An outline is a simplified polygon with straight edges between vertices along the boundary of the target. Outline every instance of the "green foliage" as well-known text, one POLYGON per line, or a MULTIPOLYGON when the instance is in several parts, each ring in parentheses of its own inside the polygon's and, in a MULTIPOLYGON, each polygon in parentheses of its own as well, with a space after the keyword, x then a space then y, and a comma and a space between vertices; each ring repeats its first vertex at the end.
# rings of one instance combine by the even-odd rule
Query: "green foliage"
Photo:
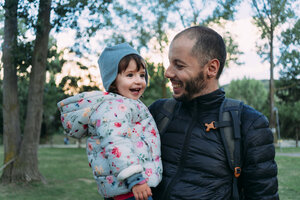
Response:
POLYGON ((279 104, 279 112, 280 128, 282 137, 287 138, 291 138, 296 139, 296 135, 297 133, 299 138, 300 134, 300 99, 299 101, 291 103, 283 103, 279 104))
MULTIPOLYGON (((42 127, 41 134, 42 140, 48 137, 52 134, 59 131, 60 126, 60 120, 58 110, 56 104, 57 101, 65 97, 64 91, 59 87, 56 86, 55 81, 55 75, 60 72, 63 65, 65 61, 62 57, 62 52, 57 52, 56 41, 54 38, 50 38, 49 44, 47 68, 47 73, 49 76, 49 80, 45 83, 44 94, 44 103, 43 110, 44 108, 42 127)), ((18 94, 20 106, 21 131, 23 130, 26 116, 27 102, 27 97, 29 84, 29 80, 31 64, 33 49, 33 43, 31 40, 30 42, 20 41, 18 44, 17 52, 15 53, 15 57, 17 65, 18 83, 18 94)), ((2 113, 2 86, 0 90, 1 94, 1 105, 0 109, 1 113, 2 113)), ((2 115, 1 115, 0 120, 2 125, 2 115)), ((2 135, 2 126, 1 124, 0 129, 2 135)), ((2 85, 2 79, 1 82, 2 85)))
POLYGON ((57 108, 57 102, 62 99, 66 98, 66 96, 63 91, 62 88, 56 86, 55 79, 53 75, 50 75, 50 81, 45 84, 44 93, 43 108, 44 110, 43 115, 43 119, 41 133, 41 141, 42 143, 48 141, 52 135, 58 132, 62 132, 62 130, 60 118, 60 113, 57 108))
POLYGON ((172 94, 170 90, 167 86, 168 81, 164 76, 165 69, 162 64, 157 64, 159 65, 155 66, 154 63, 147 63, 147 68, 150 79, 149 84, 145 91, 141 100, 148 106, 156 100, 162 98, 169 98, 173 95, 172 94))
POLYGON ((3 143, 3 124, 2 126, 3 120, 3 116, 2 112, 3 106, 3 99, 2 101, 3 97, 3 92, 2 90, 3 86, 3 82, 0 78, 0 114, 1 112, 0 119, 0 145, 4 144, 3 143))
POLYGON ((283 45, 281 48, 281 53, 280 62, 283 68, 280 72, 280 80, 276 86, 278 87, 276 94, 282 101, 287 102, 296 102, 300 100, 300 51, 299 53, 300 45, 300 20, 298 19, 293 28, 289 29, 282 33, 282 37, 283 45))
POLYGON ((296 0, 284 0, 286 1, 278 0, 271 0, 273 1, 265 0, 252 0, 252 6, 255 12, 253 17, 254 21, 260 32, 260 36, 262 40, 257 43, 257 53, 264 61, 268 61, 270 65, 270 78, 269 101, 269 109, 270 127, 274 128, 276 123, 274 113, 275 100, 274 74, 275 62, 276 48, 275 44, 277 43, 276 38, 276 32, 281 28, 283 24, 288 24, 288 20, 295 16, 294 12, 292 8, 293 2, 296 2, 296 0))
POLYGON ((257 80, 244 78, 245 79, 239 80, 232 80, 228 87, 225 88, 226 93, 226 97, 231 98, 242 100, 245 104, 249 105, 261 112, 265 114, 265 109, 267 101, 267 90, 262 82, 257 80))
MULTIPOLYGON (((4 27, 5 26, 1 25, 2 22, 4 22, 4 12, 5 14, 4 9, 0 9, 0 23, 1 21, 0 25, 0 40, 3 40, 4 31, 4 27)), ((2 3, 0 3, 0 7, 3 7, 4 2, 2 3)), ((1 49, 2 49, 1 45, 0 48, 1 49)))
MULTIPOLYGON (((170 7, 172 14, 177 14, 183 27, 187 28, 193 25, 206 25, 211 26, 218 25, 218 31, 224 39, 225 44, 227 48, 227 61, 224 66, 229 67, 233 63, 239 65, 243 64, 238 57, 244 53, 239 50, 238 45, 234 39, 234 36, 228 31, 224 29, 226 21, 224 20, 233 20, 238 7, 241 1, 239 0, 230 0, 206 1, 197 1, 193 0, 189 1, 181 0, 176 0, 170 7), (207 8, 211 8, 212 12, 207 12, 207 8)), ((178 24, 180 22, 173 22, 174 24, 178 24)), ((178 20, 176 17, 172 20, 178 20)))
POLYGON ((295 24, 292 28, 288 29, 281 34, 283 46, 280 48, 281 54, 280 58, 280 62, 283 68, 280 72, 280 78, 276 85, 277 90, 276 93, 279 99, 278 105, 279 109, 280 126, 283 137, 296 138, 300 136, 300 85, 300 61, 299 63, 300 55, 299 51, 300 45, 300 20, 298 19, 295 24))
POLYGON ((237 12, 238 6, 241 2, 241 0, 228 0, 222 1, 224 0, 217 0, 218 4, 214 11, 213 10, 213 15, 212 20, 217 20, 221 18, 229 20, 234 20, 234 14, 237 12))
POLYGON ((283 24, 287 22, 287 20, 295 16, 294 12, 291 6, 295 0, 286 0, 288 1, 276 0, 269 1, 263 0, 252 0, 252 6, 254 10, 255 14, 253 17, 255 23, 261 32, 261 38, 264 42, 260 44, 257 44, 258 50, 258 54, 265 60, 270 59, 270 51, 272 47, 274 38, 276 39, 274 34, 276 29, 283 24))
POLYGON ((72 51, 79 55, 82 55, 83 51, 89 52, 90 50, 89 42, 91 37, 95 35, 98 31, 112 26, 111 5, 114 2, 110 0, 100 0, 96 1, 92 0, 81 0, 61 1, 55 0, 53 3, 53 9, 54 13, 52 21, 52 24, 56 32, 59 32, 63 30, 75 30, 75 44, 71 47, 72 51))

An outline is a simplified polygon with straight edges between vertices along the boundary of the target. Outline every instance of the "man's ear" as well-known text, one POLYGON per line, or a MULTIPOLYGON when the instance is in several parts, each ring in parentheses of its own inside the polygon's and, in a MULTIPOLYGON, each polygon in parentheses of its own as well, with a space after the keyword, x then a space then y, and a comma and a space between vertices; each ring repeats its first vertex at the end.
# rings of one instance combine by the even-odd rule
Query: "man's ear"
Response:
POLYGON ((207 67, 208 72, 207 74, 209 78, 216 78, 218 71, 219 71, 220 63, 218 59, 213 59, 209 61, 208 64, 208 69, 207 67))

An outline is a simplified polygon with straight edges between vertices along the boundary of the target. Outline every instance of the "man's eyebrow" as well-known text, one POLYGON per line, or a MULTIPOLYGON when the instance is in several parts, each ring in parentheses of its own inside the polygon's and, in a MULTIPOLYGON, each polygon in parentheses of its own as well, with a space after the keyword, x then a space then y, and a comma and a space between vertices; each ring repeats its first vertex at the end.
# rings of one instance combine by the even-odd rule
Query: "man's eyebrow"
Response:
POLYGON ((185 65, 187 65, 185 62, 179 59, 175 59, 174 62, 177 63, 185 65))

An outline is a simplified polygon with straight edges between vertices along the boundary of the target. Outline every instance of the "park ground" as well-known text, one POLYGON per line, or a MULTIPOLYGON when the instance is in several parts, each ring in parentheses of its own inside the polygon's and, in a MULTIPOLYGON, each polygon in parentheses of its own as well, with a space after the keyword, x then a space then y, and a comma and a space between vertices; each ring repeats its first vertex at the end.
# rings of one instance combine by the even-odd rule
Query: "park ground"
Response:
MULTIPOLYGON (((81 148, 77 148, 78 144, 76 140, 70 139, 70 145, 63 145, 63 137, 58 137, 53 140, 53 145, 41 145, 39 152, 39 167, 41 172, 47 180, 47 184, 35 183, 25 185, 19 184, 6 186, 0 185, 0 200, 52 200, 56 199, 65 200, 81 200, 85 199, 94 200, 103 200, 97 192, 97 187, 95 182, 94 182, 91 170, 88 164, 84 146, 85 141, 82 141, 81 148)), ((290 147, 286 147, 276 148, 276 160, 278 167, 279 195, 281 200, 300 200, 300 148, 290 147)), ((3 146, 0 146, 0 161, 3 161, 3 146)))

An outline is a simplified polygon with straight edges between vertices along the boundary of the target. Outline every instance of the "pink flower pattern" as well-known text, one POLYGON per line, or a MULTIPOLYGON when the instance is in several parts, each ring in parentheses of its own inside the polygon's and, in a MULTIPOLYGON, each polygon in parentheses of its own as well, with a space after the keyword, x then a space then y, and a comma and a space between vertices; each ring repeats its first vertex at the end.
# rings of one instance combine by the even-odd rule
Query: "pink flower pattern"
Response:
POLYGON ((149 178, 152 174, 152 169, 150 168, 146 168, 145 173, 149 178))
POLYGON ((149 120, 149 113, 146 106, 139 102, 128 104, 128 100, 121 97, 116 98, 112 100, 110 96, 114 95, 113 93, 103 92, 101 98, 108 98, 105 108, 93 106, 97 103, 101 102, 100 98, 96 99, 91 94, 91 99, 87 99, 82 94, 73 104, 65 105, 67 101, 59 104, 62 106, 61 111, 66 110, 67 108, 79 110, 87 110, 83 108, 90 108, 92 112, 87 115, 82 115, 76 114, 75 118, 73 113, 67 112, 61 115, 61 121, 65 126, 67 134, 72 135, 80 134, 79 132, 88 130, 92 135, 86 147, 89 161, 89 166, 95 171, 95 166, 103 167, 104 172, 101 176, 105 177, 105 181, 101 183, 100 188, 105 196, 108 190, 102 189, 109 184, 114 188, 123 184, 123 182, 117 180, 115 174, 132 165, 142 165, 144 169, 143 174, 147 181, 151 181, 161 176, 162 172, 159 145, 160 147, 159 136, 153 119, 149 120), (107 131, 107 137, 102 135, 103 131, 107 131), (109 113, 108 117, 102 117, 105 113, 109 113), (125 142, 129 139, 132 143, 129 144, 125 142), (126 139, 122 145, 122 138, 126 139), (144 164, 151 162, 150 166, 144 164), (92 113, 96 117, 90 117, 92 113), (88 104, 89 107, 83 107, 88 104), (106 169, 105 166, 111 166, 106 169), (129 155, 127 152, 131 152, 129 155))
POLYGON ((68 121, 67 124, 67 128, 70 129, 72 128, 72 125, 70 121, 68 121))
POLYGON ((116 122, 115 121, 114 126, 118 128, 122 126, 122 124, 118 122, 116 122))
POLYGON ((142 148, 143 146, 143 142, 142 141, 138 141, 136 145, 138 148, 142 148))
POLYGON ((93 149, 93 147, 91 143, 88 143, 88 148, 91 152, 93 149))
POLYGON ((116 156, 118 158, 122 157, 121 156, 121 152, 120 152, 118 147, 114 147, 112 150, 112 154, 116 156))
POLYGON ((101 124, 101 120, 97 120, 96 125, 98 128, 101 124))
POLYGON ((156 132, 154 128, 152 128, 151 133, 153 136, 157 137, 156 132))
POLYGON ((128 109, 127 108, 124 104, 120 104, 118 107, 119 110, 123 112, 124 112, 128 109))
POLYGON ((113 176, 107 176, 106 179, 110 185, 111 184, 113 183, 113 176))

